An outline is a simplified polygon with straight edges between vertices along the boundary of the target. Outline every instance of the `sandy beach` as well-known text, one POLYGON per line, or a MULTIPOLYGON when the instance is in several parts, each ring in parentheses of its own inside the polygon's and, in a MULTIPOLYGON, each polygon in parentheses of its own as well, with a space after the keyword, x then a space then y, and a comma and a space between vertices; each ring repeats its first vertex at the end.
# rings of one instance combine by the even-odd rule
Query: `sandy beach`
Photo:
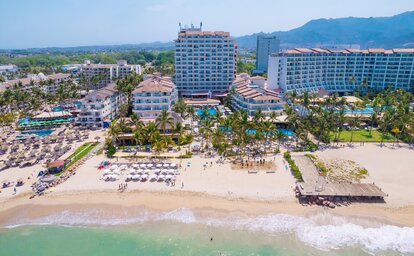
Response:
POLYGON ((413 150, 405 146, 395 149, 366 143, 365 145, 352 148, 328 149, 315 153, 323 157, 336 157, 352 160, 369 170, 369 180, 379 185, 389 196, 384 203, 354 203, 347 207, 338 207, 334 209, 327 209, 317 206, 303 206, 298 203, 293 192, 295 181, 281 155, 269 156, 266 160, 275 164, 274 174, 263 171, 256 173, 249 173, 245 170, 232 170, 230 162, 219 164, 213 159, 196 156, 191 159, 170 159, 174 163, 182 164, 181 173, 178 177, 175 186, 168 186, 163 182, 129 182, 126 190, 122 193, 117 190, 120 183, 125 183, 122 174, 120 180, 109 182, 102 181, 102 171, 97 170, 99 163, 107 158, 102 155, 96 156, 86 161, 68 181, 56 187, 54 191, 43 196, 29 199, 30 187, 20 188, 15 195, 7 191, 0 193, 0 219, 3 224, 18 217, 33 218, 65 210, 80 211, 91 209, 122 213, 127 209, 139 207, 162 211, 184 208, 199 209, 213 209, 219 212, 241 212, 254 215, 272 213, 282 213, 300 216, 306 216, 326 212, 339 215, 376 219, 380 222, 403 226, 414 226, 414 187, 409 185, 414 179, 411 169, 414 165, 413 150))

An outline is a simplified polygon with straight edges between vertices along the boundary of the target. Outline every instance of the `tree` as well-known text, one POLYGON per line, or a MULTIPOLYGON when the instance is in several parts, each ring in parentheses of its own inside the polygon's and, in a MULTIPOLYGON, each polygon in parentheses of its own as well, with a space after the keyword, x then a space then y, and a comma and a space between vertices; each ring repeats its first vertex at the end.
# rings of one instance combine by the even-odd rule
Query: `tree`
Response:
POLYGON ((173 128, 174 124, 174 118, 170 116, 170 113, 166 110, 162 110, 156 119, 156 126, 164 132, 166 132, 167 125, 172 128, 173 128))
POLYGON ((135 113, 134 112, 131 116, 131 121, 129 125, 131 125, 135 127, 135 129, 142 129, 144 126, 144 124, 140 117, 140 116, 135 113))
POLYGON ((185 99, 181 98, 177 100, 177 101, 173 106, 173 111, 180 114, 180 115, 183 119, 187 113, 187 105, 184 100, 185 99))

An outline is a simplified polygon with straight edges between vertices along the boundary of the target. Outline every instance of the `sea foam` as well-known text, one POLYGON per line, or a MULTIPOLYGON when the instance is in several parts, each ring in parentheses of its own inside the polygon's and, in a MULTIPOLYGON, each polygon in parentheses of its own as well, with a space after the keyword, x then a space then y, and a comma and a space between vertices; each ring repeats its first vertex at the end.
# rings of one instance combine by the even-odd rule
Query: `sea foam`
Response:
POLYGON ((128 212, 121 214, 110 215, 106 212, 98 210, 90 210, 83 212, 77 212, 65 211, 35 219, 22 219, 5 227, 12 228, 25 225, 47 225, 82 226, 94 225, 107 226, 119 226, 152 222, 167 221, 186 224, 197 224, 253 232, 261 232, 271 235, 292 234, 305 244, 323 250, 339 249, 351 246, 359 246, 369 252, 374 252, 390 250, 402 253, 414 253, 414 228, 388 225, 380 225, 376 223, 369 225, 363 225, 353 220, 323 212, 310 217, 300 217, 284 214, 272 214, 253 216, 237 213, 231 213, 223 215, 214 214, 214 211, 201 214, 186 208, 165 212, 157 212, 143 209, 132 213, 128 212))

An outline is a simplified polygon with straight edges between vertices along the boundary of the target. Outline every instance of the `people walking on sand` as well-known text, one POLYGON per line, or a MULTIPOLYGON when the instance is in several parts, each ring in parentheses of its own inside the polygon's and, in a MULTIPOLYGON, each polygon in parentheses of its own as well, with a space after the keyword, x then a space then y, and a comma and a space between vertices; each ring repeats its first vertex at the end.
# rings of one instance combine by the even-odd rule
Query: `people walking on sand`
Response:
POLYGON ((182 181, 181 189, 185 188, 184 187, 184 183, 182 181))

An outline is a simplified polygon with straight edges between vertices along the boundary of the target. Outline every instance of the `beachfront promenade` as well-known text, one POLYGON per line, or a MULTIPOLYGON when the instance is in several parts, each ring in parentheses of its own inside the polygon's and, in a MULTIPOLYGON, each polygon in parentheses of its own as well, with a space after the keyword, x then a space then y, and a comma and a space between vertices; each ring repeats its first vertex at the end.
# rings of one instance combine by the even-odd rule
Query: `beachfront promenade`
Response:
POLYGON ((328 181, 325 177, 320 176, 318 171, 316 167, 312 161, 306 156, 293 156, 293 159, 301 172, 303 178, 303 182, 299 182, 297 185, 298 190, 301 196, 330 196, 353 197, 376 197, 383 198, 388 195, 382 191, 377 185, 373 184, 362 183, 340 182, 332 182, 328 181))

